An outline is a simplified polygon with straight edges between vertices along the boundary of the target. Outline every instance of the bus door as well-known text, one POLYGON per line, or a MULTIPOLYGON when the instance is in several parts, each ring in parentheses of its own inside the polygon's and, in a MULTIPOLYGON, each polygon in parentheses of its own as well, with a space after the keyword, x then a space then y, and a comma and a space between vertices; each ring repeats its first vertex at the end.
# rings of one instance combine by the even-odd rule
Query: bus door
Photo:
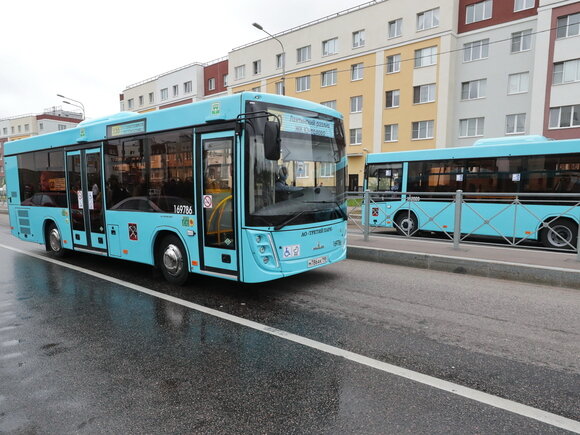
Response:
POLYGON ((198 215, 198 227, 202 233, 200 239, 200 268, 207 271, 229 275, 237 275, 238 270, 237 251, 238 243, 236 225, 236 201, 234 185, 234 153, 235 135, 234 131, 223 131, 211 133, 197 134, 197 148, 201 154, 197 160, 201 163, 202 173, 198 183, 198 210, 202 210, 198 215))
POLYGON ((106 253, 107 246, 106 241, 103 202, 101 151, 100 147, 92 149, 72 151, 67 152, 67 183, 69 192, 70 218, 75 249, 88 249, 92 251, 99 251, 106 253))

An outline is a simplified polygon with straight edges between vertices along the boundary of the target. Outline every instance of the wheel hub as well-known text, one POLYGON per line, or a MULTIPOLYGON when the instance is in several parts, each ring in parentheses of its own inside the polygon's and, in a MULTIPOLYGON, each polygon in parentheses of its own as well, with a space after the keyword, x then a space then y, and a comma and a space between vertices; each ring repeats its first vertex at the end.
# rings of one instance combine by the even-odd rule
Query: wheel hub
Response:
POLYGON ((56 252, 60 251, 61 247, 61 243, 60 234, 58 230, 59 229, 53 228, 50 232, 49 237, 49 241, 51 249, 56 252))
POLYGON ((166 247, 166 248, 163 254, 163 262, 164 266, 168 273, 172 275, 179 275, 183 267, 183 258, 182 254, 179 249, 175 245, 171 244, 166 247))
POLYGON ((569 246, 572 242, 572 234, 569 228, 565 226, 561 225, 556 225, 550 230, 548 234, 548 238, 550 242, 554 246, 558 247, 562 247, 569 246))

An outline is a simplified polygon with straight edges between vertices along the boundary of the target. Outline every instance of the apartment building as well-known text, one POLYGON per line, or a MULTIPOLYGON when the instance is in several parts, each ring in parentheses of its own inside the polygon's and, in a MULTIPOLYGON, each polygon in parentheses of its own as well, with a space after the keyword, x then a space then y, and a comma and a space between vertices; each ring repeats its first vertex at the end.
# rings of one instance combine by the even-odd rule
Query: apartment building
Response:
POLYGON ((531 120, 532 127, 531 132, 535 134, 541 134, 556 139, 580 138, 580 2, 576 1, 541 0, 538 10, 538 28, 548 30, 538 34, 536 38, 537 43, 534 67, 535 78, 532 89, 531 120))
POLYGON ((0 119, 0 186, 4 185, 5 176, 4 165, 4 143, 32 136, 44 134, 76 127, 76 125, 82 121, 82 114, 76 112, 66 111, 59 107, 51 107, 38 114, 27 114, 0 119))
POLYGON ((141 113, 168 108, 197 101, 212 96, 227 92, 228 59, 222 58, 206 63, 193 63, 161 74, 128 86, 120 95, 120 111, 133 111, 141 113))
POLYGON ((344 114, 348 145, 350 188, 362 186, 364 154, 371 152, 463 146, 471 145, 479 138, 527 134, 542 134, 552 138, 580 137, 580 14, 580 2, 568 0, 422 0, 411 2, 387 0, 367 3, 276 34, 277 40, 268 37, 235 49, 229 53, 231 82, 230 93, 248 90, 281 93, 284 69, 286 94, 333 106, 344 114))

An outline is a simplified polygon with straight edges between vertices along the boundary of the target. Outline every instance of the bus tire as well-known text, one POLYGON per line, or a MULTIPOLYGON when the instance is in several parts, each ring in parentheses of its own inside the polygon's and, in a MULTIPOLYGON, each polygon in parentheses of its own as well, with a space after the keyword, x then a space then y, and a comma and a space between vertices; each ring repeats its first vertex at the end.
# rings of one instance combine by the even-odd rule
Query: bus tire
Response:
POLYGON ((157 265, 161 271, 166 281, 171 284, 180 286, 185 284, 189 275, 187 253, 183 244, 177 235, 167 235, 162 240, 158 247, 157 254, 157 265))
POLYGON ((541 241, 544 246, 548 248, 565 249, 572 249, 576 246, 578 234, 578 224, 571 220, 559 218, 549 224, 551 228, 544 228, 541 232, 541 241))
POLYGON ((58 258, 62 258, 66 255, 66 251, 62 245, 62 239, 61 234, 58 228, 54 222, 49 222, 46 228, 45 239, 45 243, 46 249, 52 257, 58 258))
POLYGON ((407 236, 411 236, 415 234, 417 230, 418 226, 418 222, 417 218, 414 213, 413 213, 403 211, 396 215, 394 222, 395 222, 395 228, 398 234, 407 236))

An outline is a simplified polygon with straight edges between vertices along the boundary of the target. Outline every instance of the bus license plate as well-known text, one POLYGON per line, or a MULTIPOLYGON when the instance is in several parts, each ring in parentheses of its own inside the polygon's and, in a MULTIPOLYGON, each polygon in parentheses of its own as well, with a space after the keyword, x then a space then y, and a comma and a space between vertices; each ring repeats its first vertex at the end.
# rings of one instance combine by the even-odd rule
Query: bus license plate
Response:
POLYGON ((328 262, 328 258, 327 256, 324 256, 308 260, 308 268, 318 266, 324 264, 328 262))

